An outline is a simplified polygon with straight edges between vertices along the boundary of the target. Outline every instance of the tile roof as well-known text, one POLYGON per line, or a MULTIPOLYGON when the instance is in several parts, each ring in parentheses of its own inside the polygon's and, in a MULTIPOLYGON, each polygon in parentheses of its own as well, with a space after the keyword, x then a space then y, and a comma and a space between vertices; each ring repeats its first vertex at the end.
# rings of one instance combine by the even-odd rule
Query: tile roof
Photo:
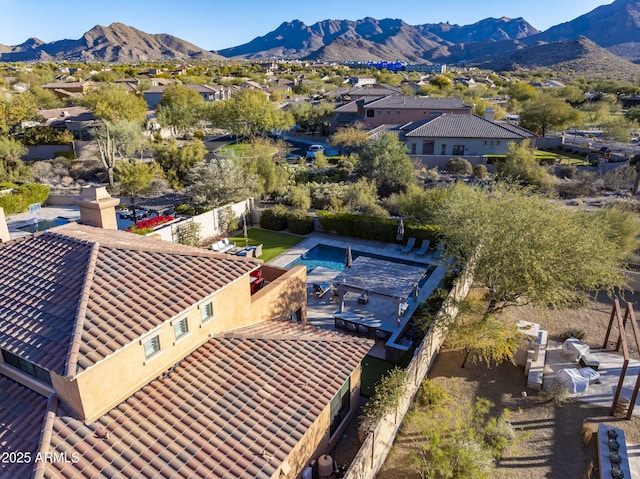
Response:
POLYGON ((414 122, 402 127, 406 137, 485 138, 510 139, 521 139, 535 137, 535 134, 523 128, 506 123, 498 123, 476 115, 460 114, 443 114, 431 119, 419 122, 414 122))
POLYGON ((365 105, 366 108, 377 108, 416 109, 442 110, 445 109, 460 109, 469 110, 472 108, 466 105, 461 98, 443 98, 421 97, 410 97, 398 95, 392 95, 371 102, 365 105))
POLYGON ((92 424, 86 425, 62 404, 56 406, 50 441, 42 444, 42 450, 59 453, 66 450, 68 458, 76 451, 81 459, 76 463, 54 462, 46 465, 42 477, 137 478, 142 477, 245 478, 270 478, 291 452, 368 352, 372 342, 293 322, 268 321, 211 340, 182 361, 166 374, 152 382, 92 424))
POLYGON ((47 399, 24 386, 0 374, 0 453, 8 453, 13 452, 23 454, 22 459, 26 459, 24 453, 30 456, 28 461, 12 460, 3 457, 0 461, 0 476, 4 479, 15 479, 30 478, 33 469, 34 459, 39 448, 39 441, 47 407, 47 399))
POLYGON ((258 267, 260 263, 219 254, 206 250, 148 238, 120 231, 102 229, 70 223, 20 241, 6 243, 0 247, 0 307, 0 347, 46 369, 71 377, 101 360, 230 283, 258 267))

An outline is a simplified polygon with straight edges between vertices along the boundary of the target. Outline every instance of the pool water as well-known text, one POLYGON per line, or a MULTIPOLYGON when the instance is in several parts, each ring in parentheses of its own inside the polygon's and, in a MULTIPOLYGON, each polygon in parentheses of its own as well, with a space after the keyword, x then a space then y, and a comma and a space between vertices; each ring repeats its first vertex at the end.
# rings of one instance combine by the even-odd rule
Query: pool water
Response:
MULTIPOLYGON (((307 267, 308 273, 317 267, 321 267, 338 271, 342 271, 345 269, 346 249, 322 244, 318 244, 285 267, 289 268, 298 265, 303 265, 307 267)), ((421 287, 435 268, 433 265, 427 265, 407 260, 398 259, 374 254, 357 251, 352 248, 352 259, 355 260, 358 256, 363 256, 386 261, 424 268, 427 272, 420 284, 421 287)))
POLYGON ((41 220, 36 223, 27 225, 19 228, 21 230, 32 233, 48 230, 48 229, 66 224, 70 222, 67 218, 62 217, 58 217, 51 220, 41 220))

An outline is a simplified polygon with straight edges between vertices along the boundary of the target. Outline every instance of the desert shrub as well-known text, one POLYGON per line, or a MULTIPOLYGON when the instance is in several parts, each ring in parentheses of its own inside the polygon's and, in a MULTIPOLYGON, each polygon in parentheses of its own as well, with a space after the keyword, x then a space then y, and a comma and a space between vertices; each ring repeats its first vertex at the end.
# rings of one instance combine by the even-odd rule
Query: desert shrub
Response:
POLYGON ((473 168, 473 175, 477 178, 482 179, 486 179, 488 176, 488 172, 487 167, 483 164, 479 164, 474 167, 473 168))
POLYGON ((429 407, 438 408, 445 405, 452 400, 451 394, 440 385, 429 379, 424 379, 418 392, 418 404, 422 407, 429 407))
POLYGON ((539 395, 542 399, 552 403, 557 407, 561 407, 565 405, 570 399, 570 394, 568 389, 557 381, 556 380, 553 384, 543 390, 539 395))
POLYGON ((47 200, 49 193, 49 189, 47 186, 37 183, 32 183, 16 186, 10 194, 0 195, 0 207, 4 208, 5 214, 9 214, 27 211, 29 204, 39 203, 43 203, 47 200))
POLYGON ((311 199, 309 190, 306 186, 302 185, 298 185, 290 188, 286 195, 285 200, 287 204, 296 208, 303 209, 309 209, 311 206, 311 199))
POLYGON ((308 215, 306 210, 298 209, 299 210, 288 211, 286 218, 289 232, 294 234, 298 234, 305 235, 312 232, 314 228, 313 223, 313 218, 308 215))
POLYGON ((464 158, 458 158, 451 158, 446 162, 445 170, 453 174, 468 175, 472 174, 473 170, 472 166, 470 162, 464 158))
POLYGON ((204 132, 201 130, 195 130, 193 134, 194 138, 201 140, 204 138, 204 132))
POLYGON ((573 165, 562 165, 557 169, 557 174, 560 178, 564 178, 571 179, 575 178, 577 168, 573 165))
POLYGON ((287 218, 288 212, 287 208, 281 205, 277 205, 264 211, 260 218, 260 225, 262 228, 276 231, 280 231, 287 228, 287 218))
POLYGON ((62 145, 71 143, 74 139, 73 134, 67 130, 60 131, 48 126, 40 126, 26 129, 22 138, 23 143, 26 145, 41 145, 45 144, 54 145, 62 145))

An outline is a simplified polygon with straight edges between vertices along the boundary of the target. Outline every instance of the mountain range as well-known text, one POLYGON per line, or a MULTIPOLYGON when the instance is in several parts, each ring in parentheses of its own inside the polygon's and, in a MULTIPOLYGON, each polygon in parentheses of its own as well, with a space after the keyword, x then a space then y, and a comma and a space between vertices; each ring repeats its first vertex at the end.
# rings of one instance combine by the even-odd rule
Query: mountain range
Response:
POLYGON ((617 0, 611 4, 601 6, 588 13, 540 32, 522 18, 487 18, 471 25, 460 25, 445 23, 410 25, 399 19, 324 20, 309 26, 298 20, 282 23, 278 28, 243 45, 211 52, 169 34, 149 34, 117 22, 107 27, 96 26, 77 40, 62 40, 48 43, 32 38, 17 46, 0 46, 0 62, 33 61, 134 62, 176 59, 206 60, 287 58, 314 61, 404 61, 414 63, 435 63, 458 64, 502 70, 543 68, 577 72, 595 72, 605 76, 640 79, 640 0, 617 0))

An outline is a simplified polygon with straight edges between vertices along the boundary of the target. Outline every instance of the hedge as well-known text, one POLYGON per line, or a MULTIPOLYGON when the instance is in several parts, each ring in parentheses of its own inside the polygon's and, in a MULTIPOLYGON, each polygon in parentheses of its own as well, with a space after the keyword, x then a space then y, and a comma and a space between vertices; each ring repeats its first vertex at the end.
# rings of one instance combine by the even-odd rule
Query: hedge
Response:
MULTIPOLYGON (((326 211, 317 211, 320 223, 324 230, 334 232, 339 235, 359 238, 376 240, 386 242, 396 242, 398 223, 397 219, 382 218, 355 214, 351 213, 334 213, 326 211)), ((418 242, 424 239, 432 241, 438 241, 440 227, 436 225, 426 225, 404 222, 404 238, 415 237, 418 242)))
POLYGON ((313 218, 309 216, 306 210, 299 209, 291 211, 287 214, 287 223, 289 232, 295 234, 305 235, 312 232, 314 229, 313 222, 313 218))
POLYGON ((44 185, 36 183, 31 183, 18 186, 14 188, 11 194, 0 195, 0 205, 4 210, 6 214, 20 213, 26 211, 31 204, 38 203, 42 204, 47 200, 49 193, 49 188, 44 185))
POLYGON ((288 211, 286 207, 279 205, 277 205, 264 211, 261 216, 259 223, 262 228, 277 231, 283 230, 287 228, 287 221, 288 211))

